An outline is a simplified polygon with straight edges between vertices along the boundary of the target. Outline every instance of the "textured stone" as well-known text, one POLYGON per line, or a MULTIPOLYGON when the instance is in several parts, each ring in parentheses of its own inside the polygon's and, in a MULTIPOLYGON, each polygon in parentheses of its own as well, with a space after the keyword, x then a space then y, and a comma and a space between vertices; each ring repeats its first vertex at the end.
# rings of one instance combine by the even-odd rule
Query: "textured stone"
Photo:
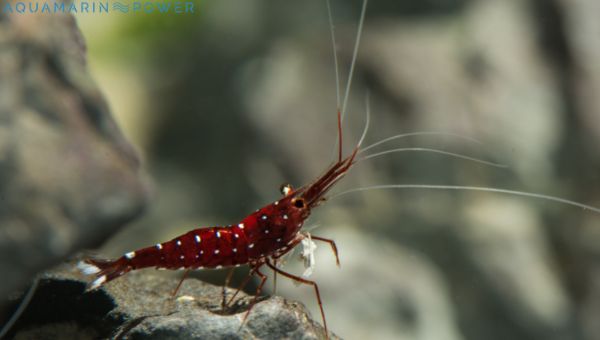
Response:
POLYGON ((112 118, 104 99, 89 75, 85 58, 85 45, 72 17, 67 15, 11 15, 0 20, 0 271, 5 275, 0 290, 0 296, 7 294, 30 279, 35 272, 57 263, 76 250, 98 243, 141 212, 146 200, 146 190, 138 175, 139 162, 132 148, 124 138, 112 118))
MULTIPOLYGON (((262 298, 256 303, 243 327, 239 327, 253 298, 241 292, 233 304, 225 309, 221 307, 223 289, 194 279, 184 281, 177 298, 172 298, 172 292, 179 280, 175 278, 167 278, 151 270, 132 272, 94 291, 84 293, 85 281, 75 270, 73 264, 67 264, 54 271, 43 274, 37 291, 27 310, 12 331, 16 339, 52 338, 59 333, 61 338, 86 339, 111 337, 123 339, 324 339, 324 329, 310 318, 302 304, 286 300, 280 297, 262 298)), ((226 293, 230 296, 235 290, 229 288, 226 293)))

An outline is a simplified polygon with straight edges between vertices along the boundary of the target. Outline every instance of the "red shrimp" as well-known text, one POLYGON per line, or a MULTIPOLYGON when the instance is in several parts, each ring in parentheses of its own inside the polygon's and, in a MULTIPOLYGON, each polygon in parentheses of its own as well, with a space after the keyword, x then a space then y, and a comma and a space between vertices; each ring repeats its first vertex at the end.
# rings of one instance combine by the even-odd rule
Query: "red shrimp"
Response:
MULTIPOLYGON (((245 218, 238 224, 226 226, 195 229, 166 242, 129 252, 115 260, 86 259, 78 265, 85 274, 96 276, 94 280, 88 285, 88 289, 94 289, 133 270, 150 267, 173 269, 185 268, 190 269, 217 268, 236 266, 247 264, 251 267, 251 274, 257 274, 261 279, 257 292, 259 294, 267 278, 259 270, 264 264, 277 273, 302 283, 308 284, 314 287, 320 309, 324 327, 327 335, 327 326, 317 283, 286 272, 277 267, 273 262, 289 252, 306 237, 301 228, 313 209, 325 200, 325 194, 341 179, 355 163, 359 144, 348 157, 341 158, 327 169, 325 173, 310 184, 297 189, 287 185, 282 188, 283 198, 259 209, 245 218)), ((311 239, 326 242, 331 245, 338 265, 339 261, 336 243, 332 240, 310 235, 311 239)), ((338 110, 338 122, 342 121, 338 110)), ((341 156, 342 148, 340 142, 339 149, 341 156)))
MULTIPOLYGON (((308 235, 309 239, 329 243, 334 253, 337 265, 340 265, 337 247, 334 241, 305 233, 301 230, 312 210, 326 200, 325 196, 336 183, 343 178, 358 160, 357 156, 367 131, 369 114, 367 105, 367 122, 363 135, 350 154, 344 157, 342 147, 342 123, 355 64, 368 0, 364 0, 358 30, 343 106, 340 111, 339 77, 335 47, 335 40, 329 0, 327 6, 334 49, 337 93, 337 103, 338 155, 337 160, 319 177, 311 183, 294 190, 290 184, 281 187, 283 198, 258 209, 236 224, 195 229, 166 242, 129 252, 114 260, 86 259, 77 264, 79 268, 85 275, 93 275, 94 279, 88 285, 88 290, 92 290, 133 270, 151 267, 170 269, 188 268, 185 275, 191 269, 234 267, 247 264, 252 269, 242 287, 254 274, 261 278, 256 294, 244 318, 243 325, 264 285, 267 278, 259 269, 266 265, 275 272, 298 282, 314 286, 326 336, 329 337, 328 329, 318 286, 316 282, 285 272, 277 266, 277 260, 291 251, 308 235)), ((174 293, 179 289, 180 282, 174 293)), ((235 298, 236 293, 229 301, 235 298)))

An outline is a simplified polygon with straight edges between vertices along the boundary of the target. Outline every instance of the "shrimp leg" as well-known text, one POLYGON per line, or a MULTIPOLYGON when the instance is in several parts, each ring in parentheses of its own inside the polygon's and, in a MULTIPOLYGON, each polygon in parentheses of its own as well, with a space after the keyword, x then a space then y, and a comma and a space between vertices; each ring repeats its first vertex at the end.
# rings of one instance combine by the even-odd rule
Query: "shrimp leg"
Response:
POLYGON ((225 307, 228 307, 233 301, 239 292, 247 285, 249 281, 257 270, 257 267, 254 268, 253 267, 246 277, 238 287, 232 296, 229 300, 225 305, 225 307))
POLYGON ((267 279, 267 276, 260 272, 259 269, 261 265, 260 265, 255 268, 254 273, 256 274, 260 277, 261 281, 258 286, 256 292, 256 293, 252 301, 250 306, 246 312, 242 321, 239 328, 240 329, 243 327, 251 311, 255 305, 258 298, 267 279))
POLYGON ((171 297, 174 298, 177 294, 183 282, 187 277, 191 269, 186 269, 174 291, 172 292, 171 297))
POLYGON ((225 283, 223 287, 222 296, 222 310, 225 310, 227 298, 226 300, 227 290, 233 275, 234 271, 235 268, 233 266, 229 271, 226 277, 225 283))
POLYGON ((311 239, 329 243, 335 256, 336 260, 336 264, 339 268, 341 266, 338 254, 337 246, 336 245, 334 240, 328 239, 312 235, 311 234, 311 239))
POLYGON ((275 266, 267 259, 266 265, 276 272, 288 278, 298 282, 310 285, 314 287, 318 303, 323 321, 323 325, 328 339, 329 335, 327 326, 324 312, 318 286, 316 282, 308 280, 302 278, 284 271, 280 269, 275 266))

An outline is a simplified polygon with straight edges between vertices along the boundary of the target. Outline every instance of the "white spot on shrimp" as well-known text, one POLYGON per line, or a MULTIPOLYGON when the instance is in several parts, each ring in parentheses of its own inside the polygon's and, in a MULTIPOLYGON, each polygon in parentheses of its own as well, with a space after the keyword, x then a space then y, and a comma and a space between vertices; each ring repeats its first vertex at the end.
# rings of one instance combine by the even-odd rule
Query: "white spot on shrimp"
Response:
POLYGON ((239 225, 238 223, 238 227, 241 229, 244 229, 244 225, 245 224, 241 223, 239 225))
POLYGON ((281 238, 276 238, 278 239, 275 241, 280 242, 283 240, 281 238))
POLYGON ((85 275, 91 275, 100 272, 100 270, 97 266, 93 265, 90 264, 83 261, 79 261, 77 265, 78 269, 85 275))
POLYGON ((183 255, 181 255, 180 258, 182 260, 184 260, 185 256, 183 255))
POLYGON ((234 248, 231 250, 235 253, 237 253, 237 248, 234 248))
POLYGON ((266 234, 270 233, 269 232, 269 230, 267 229, 263 232, 266 234))
POLYGON ((195 235, 196 244, 197 243, 201 243, 201 239, 199 235, 195 235))
POLYGON ((156 247, 158 250, 162 250, 163 247, 162 244, 158 243, 157 242, 156 247))
POLYGON ((177 246, 181 246, 181 244, 182 244, 180 240, 177 240, 176 243, 177 246))
POLYGON ((221 234, 218 230, 216 233, 216 237, 219 238, 221 237, 221 234))
POLYGON ((219 248, 218 250, 217 248, 214 252, 214 254, 219 254, 220 252, 219 248))
POLYGON ((236 239, 240 237, 239 236, 236 232, 234 235, 234 236, 236 239))
POLYGON ((263 221, 267 220, 267 216, 266 215, 262 215, 261 218, 263 221))
POLYGON ((254 243, 252 243, 247 247, 249 248, 253 248, 254 247, 254 243))
POLYGON ((274 204, 275 205, 277 206, 279 203, 279 201, 275 201, 274 204))
POLYGON ((296 226, 301 227, 302 225, 302 223, 298 223, 298 225, 296 226))
POLYGON ((126 258, 130 260, 134 258, 136 254, 135 253, 134 251, 130 252, 129 252, 124 255, 126 258))
POLYGON ((288 215, 286 214, 284 214, 283 217, 284 220, 287 220, 288 219, 288 215))
POLYGON ((107 279, 106 275, 103 275, 99 277, 92 282, 90 284, 88 289, 91 290, 96 289, 102 285, 106 280, 107 279))
POLYGON ((220 269, 224 266, 221 265, 218 265, 214 268, 219 269, 220 269))
POLYGON ((240 264, 236 264, 235 267, 240 267, 242 265, 240 264))
POLYGON ((202 249, 200 252, 201 255, 205 253, 204 252, 202 249))

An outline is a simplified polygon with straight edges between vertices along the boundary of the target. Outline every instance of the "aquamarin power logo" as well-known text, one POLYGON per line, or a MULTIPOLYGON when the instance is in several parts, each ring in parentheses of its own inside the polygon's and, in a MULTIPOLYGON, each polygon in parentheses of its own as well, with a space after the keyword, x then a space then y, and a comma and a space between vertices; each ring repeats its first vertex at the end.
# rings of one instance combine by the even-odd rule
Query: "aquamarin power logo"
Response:
POLYGON ((3 14, 51 14, 55 13, 84 14, 107 14, 111 13, 138 14, 150 14, 154 13, 165 14, 193 14, 195 10, 195 1, 125 1, 121 2, 117 1, 89 1, 83 0, 66 3, 58 1, 35 1, 13 1, 2 4, 1 10, 3 14))

